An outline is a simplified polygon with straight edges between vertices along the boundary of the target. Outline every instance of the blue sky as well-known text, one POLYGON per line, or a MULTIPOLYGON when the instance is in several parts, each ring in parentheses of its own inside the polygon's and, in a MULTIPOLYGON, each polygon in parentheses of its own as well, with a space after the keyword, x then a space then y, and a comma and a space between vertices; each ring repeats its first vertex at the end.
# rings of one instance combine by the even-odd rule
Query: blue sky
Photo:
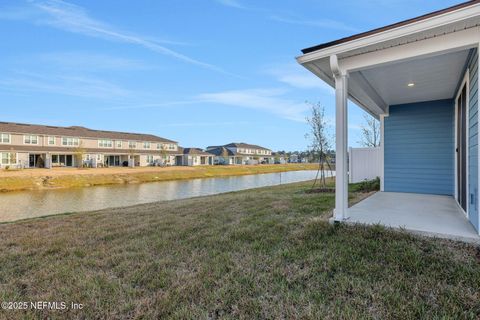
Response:
MULTIPOLYGON (((185 147, 203 147, 237 141, 260 144, 276 150, 305 150, 308 144, 304 134, 309 130, 305 120, 309 110, 306 101, 319 102, 324 106, 333 129, 334 109, 334 91, 296 63, 294 57, 300 55, 300 49, 416 16, 458 3, 458 1, 392 0, 339 1, 289 0, 249 1, 245 0, 79 1, 0 1, 0 120, 65 126, 80 125, 97 129, 152 133, 178 141, 185 147)), ((355 146, 360 139, 359 133, 363 112, 353 104, 349 107, 349 144, 355 146)))

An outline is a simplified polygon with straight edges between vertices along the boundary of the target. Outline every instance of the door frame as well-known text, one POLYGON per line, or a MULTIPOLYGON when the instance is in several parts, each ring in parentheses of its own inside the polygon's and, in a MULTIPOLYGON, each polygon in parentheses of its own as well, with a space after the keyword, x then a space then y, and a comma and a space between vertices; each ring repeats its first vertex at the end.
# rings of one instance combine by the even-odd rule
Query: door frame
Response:
POLYGON ((464 77, 458 89, 454 99, 455 106, 454 113, 455 111, 454 120, 454 185, 455 185, 454 192, 454 197, 458 206, 463 212, 468 219, 469 215, 470 198, 469 175, 469 103, 470 105, 469 96, 469 91, 470 86, 469 79, 469 69, 467 69, 465 73, 464 77), (458 99, 462 92, 464 85, 466 88, 466 95, 465 99, 466 103, 466 131, 466 151, 465 149, 466 157, 466 163, 465 161, 466 169, 466 210, 463 209, 458 198, 458 167, 457 154, 456 150, 458 146, 457 145, 458 138, 457 134, 458 130, 458 99))

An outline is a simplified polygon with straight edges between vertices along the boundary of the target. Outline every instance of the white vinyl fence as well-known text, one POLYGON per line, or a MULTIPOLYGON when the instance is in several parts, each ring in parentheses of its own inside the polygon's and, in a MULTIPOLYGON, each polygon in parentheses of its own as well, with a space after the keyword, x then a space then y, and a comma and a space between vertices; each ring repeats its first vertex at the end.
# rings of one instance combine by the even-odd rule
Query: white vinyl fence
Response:
POLYGON ((349 182, 352 183, 360 182, 366 180, 371 180, 381 176, 382 165, 381 150, 378 146, 377 148, 349 148, 349 182))

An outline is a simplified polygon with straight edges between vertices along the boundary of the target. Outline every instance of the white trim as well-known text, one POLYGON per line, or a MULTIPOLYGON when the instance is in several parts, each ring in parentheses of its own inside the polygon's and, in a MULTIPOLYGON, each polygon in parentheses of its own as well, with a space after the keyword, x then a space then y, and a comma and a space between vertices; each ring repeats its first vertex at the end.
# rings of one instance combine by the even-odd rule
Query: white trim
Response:
POLYGON ((46 145, 49 146, 56 145, 56 138, 57 138, 56 136, 49 135, 45 136, 46 138, 46 145), (53 142, 55 143, 51 144, 50 143, 50 138, 53 138, 53 142))
POLYGON ((7 145, 12 143, 12 135, 10 133, 6 132, 0 132, 0 144, 7 145), (9 139, 9 142, 3 142, 2 139, 3 141, 2 136, 3 134, 8 135, 9 139))
POLYGON ((356 39, 333 46, 322 49, 297 57, 298 62, 302 64, 308 62, 331 56, 333 54, 339 54, 372 45, 426 31, 471 18, 476 17, 480 15, 480 4, 475 4, 470 6, 462 8, 426 19, 404 25, 399 27, 356 39))
POLYGON ((346 58, 339 61, 340 66, 345 70, 351 72, 394 62, 408 61, 409 60, 434 56, 462 50, 474 47, 478 40, 478 35, 480 31, 480 27, 475 27, 468 29, 454 32, 444 35, 416 42, 406 44, 372 52, 346 58))
POLYGON ((380 187, 380 191, 384 192, 385 180, 385 144, 384 123, 385 117, 389 115, 383 114, 381 115, 380 116, 380 143, 381 163, 381 168, 380 187))
POLYGON ((39 141, 40 135, 32 134, 24 134, 23 137, 23 144, 26 145, 39 145, 39 141), (36 137, 36 143, 31 143, 31 137, 36 137), (30 143, 26 143, 26 139, 27 135, 29 137, 30 143))
POLYGON ((455 164, 454 168, 455 186, 454 190, 455 190, 454 198, 455 198, 457 203, 464 213, 468 219, 469 215, 470 201, 469 174, 469 110, 469 73, 470 73, 468 68, 465 73, 464 77, 455 96, 455 118, 454 147, 455 164), (466 134, 466 169, 465 167, 466 175, 466 211, 461 206, 458 197, 458 167, 457 154, 456 149, 460 147, 457 145, 458 139, 457 135, 458 111, 458 99, 461 94, 462 90, 465 85, 466 89, 466 98, 465 96, 466 104, 466 126, 465 130, 466 134))
POLYGON ((10 151, 6 150, 2 150, 1 152, 0 150, 0 169, 2 166, 6 167, 4 166, 18 165, 18 152, 10 151), (2 163, 3 157, 3 153, 10 154, 15 154, 15 163, 10 162, 11 159, 9 157, 9 162, 8 164, 4 164, 2 163))
POLYGON ((61 136, 60 139, 60 146, 65 147, 79 147, 81 144, 81 139, 78 137, 65 136, 61 136), (68 139, 72 139, 72 143, 70 146, 68 143, 68 139), (67 139, 67 144, 64 144, 63 141, 65 139, 67 139), (74 143, 76 138, 78 142, 77 144, 74 143))
POLYGON ((98 139, 97 142, 99 148, 111 149, 114 148, 114 140, 106 138, 101 138, 103 139, 98 139), (108 146, 100 145, 101 142, 107 142, 105 141, 109 141, 111 142, 111 146, 108 146))
POLYGON ((335 74, 336 100, 336 153, 336 173, 335 178, 336 184, 335 189, 335 200, 334 221, 342 221, 347 218, 348 204, 348 187, 347 158, 348 136, 348 106, 347 102, 348 94, 348 76, 345 74, 335 74))

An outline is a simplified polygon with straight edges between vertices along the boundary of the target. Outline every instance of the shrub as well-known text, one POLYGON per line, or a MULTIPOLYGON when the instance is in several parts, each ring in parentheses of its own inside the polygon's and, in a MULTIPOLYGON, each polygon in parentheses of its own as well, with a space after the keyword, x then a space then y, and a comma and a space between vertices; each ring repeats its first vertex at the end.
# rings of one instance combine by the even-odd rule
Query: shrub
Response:
POLYGON ((351 185, 351 191, 358 192, 366 192, 379 191, 380 189, 380 178, 378 177, 372 180, 367 180, 357 183, 351 185))

